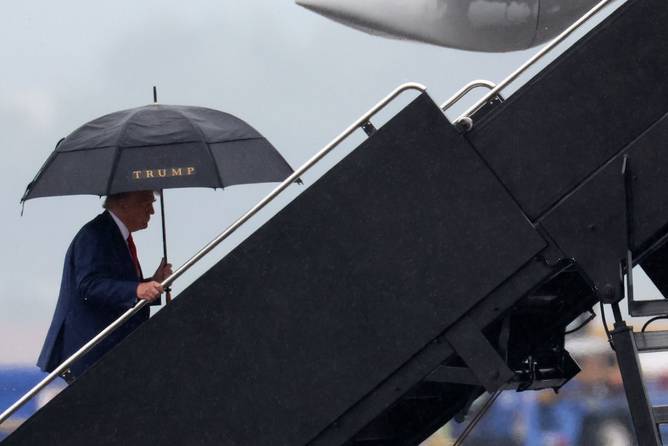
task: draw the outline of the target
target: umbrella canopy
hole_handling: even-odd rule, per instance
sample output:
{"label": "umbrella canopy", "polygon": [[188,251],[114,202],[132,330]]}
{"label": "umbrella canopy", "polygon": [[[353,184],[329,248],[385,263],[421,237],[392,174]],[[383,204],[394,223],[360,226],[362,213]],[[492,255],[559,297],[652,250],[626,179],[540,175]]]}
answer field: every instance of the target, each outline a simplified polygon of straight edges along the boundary
{"label": "umbrella canopy", "polygon": [[115,112],[96,119],[84,125],[59,142],[34,179],[28,186],[21,201],[39,197],[81,194],[105,195],[140,190],[156,190],[187,187],[205,187],[220,188],[237,184],[282,181],[292,173],[292,169],[281,155],[263,136],[244,121],[224,112],[206,108],[190,106],[152,104],[146,106]]}

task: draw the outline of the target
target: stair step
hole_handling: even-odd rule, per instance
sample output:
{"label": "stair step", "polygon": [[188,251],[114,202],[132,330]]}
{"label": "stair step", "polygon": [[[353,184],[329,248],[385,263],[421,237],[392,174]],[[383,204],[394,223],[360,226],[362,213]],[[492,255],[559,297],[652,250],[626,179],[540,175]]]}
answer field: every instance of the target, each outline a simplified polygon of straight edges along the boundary
{"label": "stair step", "polygon": [[654,299],[656,300],[636,301],[629,302],[629,313],[635,317],[646,317],[664,314],[668,314],[668,299]]}
{"label": "stair step", "polygon": [[635,341],[638,352],[652,352],[668,350],[668,331],[653,331],[649,332],[638,332],[634,333]]}
{"label": "stair step", "polygon": [[654,418],[657,424],[668,424],[668,406],[654,406],[653,408],[653,412]]}

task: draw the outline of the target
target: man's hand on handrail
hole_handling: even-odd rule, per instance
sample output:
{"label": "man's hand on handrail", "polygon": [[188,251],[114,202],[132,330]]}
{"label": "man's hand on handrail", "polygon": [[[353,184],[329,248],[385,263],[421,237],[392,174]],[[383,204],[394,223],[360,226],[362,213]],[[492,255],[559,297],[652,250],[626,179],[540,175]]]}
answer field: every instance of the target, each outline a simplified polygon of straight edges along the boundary
{"label": "man's hand on handrail", "polygon": [[137,287],[137,298],[141,300],[146,300],[149,302],[156,300],[164,290],[160,282],[153,281],[139,283]]}

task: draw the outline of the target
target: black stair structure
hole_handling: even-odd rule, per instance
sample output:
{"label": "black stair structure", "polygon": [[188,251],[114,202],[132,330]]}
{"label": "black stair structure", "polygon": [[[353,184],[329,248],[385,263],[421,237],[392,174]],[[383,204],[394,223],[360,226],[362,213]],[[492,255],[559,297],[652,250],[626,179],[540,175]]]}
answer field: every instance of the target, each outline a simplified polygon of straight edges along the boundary
{"label": "black stair structure", "polygon": [[[668,228],[668,0],[630,0],[509,98],[473,116],[473,129],[462,134],[425,93],[420,95],[380,129],[367,126],[371,136],[223,259],[6,439],[2,446],[61,444],[74,445],[416,445],[454,416],[465,412],[478,395],[503,389],[525,390],[562,387],[579,369],[564,349],[564,327],[600,301],[614,306],[625,296],[622,277],[630,264],[646,264],[660,289],[668,286],[666,263],[660,260]],[[660,444],[655,424],[665,420],[665,409],[650,409],[637,367],[636,340],[619,317],[613,335],[637,427],[639,445]],[[668,312],[662,300],[651,311]]]}
{"label": "black stair structure", "polygon": [[[668,351],[668,331],[656,331],[654,332],[638,332],[634,333],[635,354],[646,352]],[[653,420],[656,425],[664,424],[668,424],[668,406],[654,406],[649,409],[652,411]]]}

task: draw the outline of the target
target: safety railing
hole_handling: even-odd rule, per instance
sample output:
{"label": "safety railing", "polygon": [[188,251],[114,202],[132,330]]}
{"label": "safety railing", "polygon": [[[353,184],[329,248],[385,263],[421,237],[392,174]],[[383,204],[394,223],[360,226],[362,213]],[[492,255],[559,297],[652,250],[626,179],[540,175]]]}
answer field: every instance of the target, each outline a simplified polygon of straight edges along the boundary
{"label": "safety railing", "polygon": [[[252,208],[235,221],[224,231],[200,250],[161,283],[165,289],[217,246],[231,235],[241,226],[277,197],[282,192],[304,174],[355,131],[362,128],[369,135],[369,128],[373,126],[369,120],[402,93],[409,90],[426,91],[426,87],[417,83],[406,83],[398,87],[373,107],[300,167]],[[69,368],[69,366],[88,352],[96,345],[148,304],[147,300],[141,300],[79,349],[0,415],[0,425],[57,377]]]}
{"label": "safety railing", "polygon": [[495,88],[496,84],[490,81],[486,80],[475,80],[470,82],[459,90],[450,98],[446,102],[441,105],[441,109],[444,113],[471,91],[477,88],[487,88],[491,90]]}
{"label": "safety railing", "polygon": [[488,101],[498,95],[500,92],[541,59],[576,30],[606,6],[616,0],[602,0],[591,9],[584,15],[556,37],[531,58],[489,91],[485,96],[481,98],[462,114],[455,122],[461,121],[465,119],[470,119],[472,115],[482,108]]}

